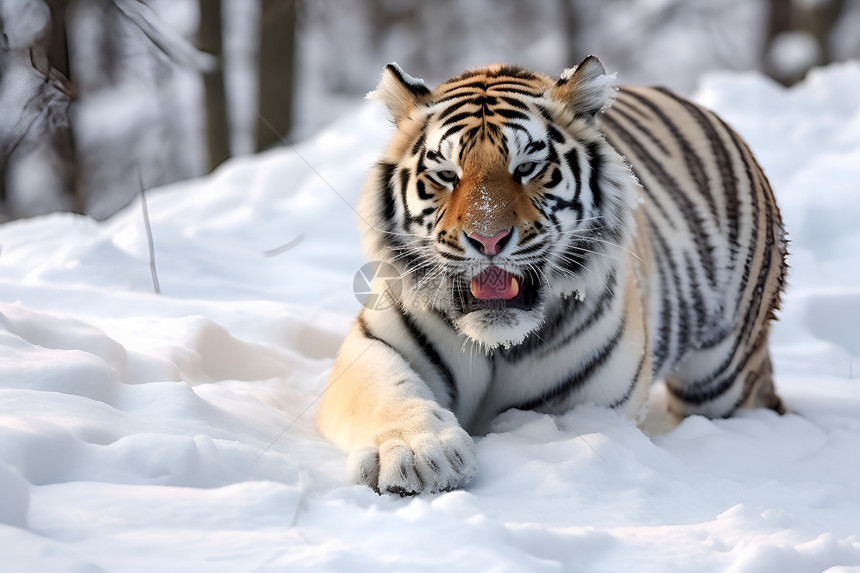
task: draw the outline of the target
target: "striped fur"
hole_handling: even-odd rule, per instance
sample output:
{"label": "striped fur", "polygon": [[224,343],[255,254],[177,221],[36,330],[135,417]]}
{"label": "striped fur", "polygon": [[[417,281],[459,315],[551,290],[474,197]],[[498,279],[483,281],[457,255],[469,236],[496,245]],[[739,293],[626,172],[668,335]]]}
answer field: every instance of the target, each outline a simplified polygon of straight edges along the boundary
{"label": "striped fur", "polygon": [[[783,409],[772,383],[766,336],[784,284],[786,241],[769,183],[743,141],[714,114],[662,88],[615,88],[596,58],[590,57],[555,80],[519,68],[497,66],[466,72],[432,89],[389,64],[374,97],[386,103],[398,128],[385,154],[369,176],[359,205],[367,257],[394,265],[403,277],[402,295],[388,308],[362,310],[339,355],[317,417],[323,433],[350,452],[349,470],[353,479],[382,491],[409,493],[444,490],[463,486],[476,472],[473,444],[466,432],[482,434],[496,415],[512,407],[558,414],[586,401],[641,416],[651,380],[666,379],[671,409],[679,415],[729,416],[738,406]],[[505,295],[487,294],[491,278]]]}

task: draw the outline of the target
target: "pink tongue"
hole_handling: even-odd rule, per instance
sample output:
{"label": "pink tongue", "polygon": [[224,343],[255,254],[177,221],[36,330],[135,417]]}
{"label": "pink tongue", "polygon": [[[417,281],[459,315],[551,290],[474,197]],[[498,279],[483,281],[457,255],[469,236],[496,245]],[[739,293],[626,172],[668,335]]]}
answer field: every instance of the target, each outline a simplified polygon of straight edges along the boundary
{"label": "pink tongue", "polygon": [[482,300],[497,299],[511,300],[519,293],[519,285],[515,276],[500,268],[493,266],[489,266],[471,280],[470,287],[471,292],[475,298]]}

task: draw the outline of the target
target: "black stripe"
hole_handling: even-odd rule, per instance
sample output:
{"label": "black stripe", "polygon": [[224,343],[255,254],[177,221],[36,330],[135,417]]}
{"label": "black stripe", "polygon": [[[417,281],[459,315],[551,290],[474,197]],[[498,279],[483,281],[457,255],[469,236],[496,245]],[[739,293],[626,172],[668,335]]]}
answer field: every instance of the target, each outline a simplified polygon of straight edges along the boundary
{"label": "black stripe", "polygon": [[[447,206],[443,206],[439,211],[436,217],[435,221],[435,225],[438,225],[441,220],[444,216],[447,211]],[[440,234],[440,236],[444,234],[447,231],[443,230]]]}
{"label": "black stripe", "polygon": [[634,391],[638,383],[638,379],[644,366],[647,354],[643,351],[631,382],[624,396],[610,405],[609,408],[618,408],[628,402]]}
{"label": "black stripe", "polygon": [[[667,383],[667,388],[675,395],[687,403],[700,405],[722,395],[733,386],[738,375],[757,347],[750,344],[750,338],[761,314],[764,310],[762,302],[764,287],[770,272],[774,244],[772,226],[765,230],[765,241],[761,267],[743,318],[741,330],[737,334],[732,350],[714,372],[704,378],[694,382],[685,384],[682,389]],[[727,371],[740,349],[744,344],[748,349],[733,370]],[[771,222],[771,203],[765,201],[765,219]],[[761,329],[758,337],[765,336],[766,330]],[[753,213],[758,213],[755,205],[757,197],[754,201]]]}
{"label": "black stripe", "polygon": [[[720,135],[708,117],[715,118],[728,131],[732,131],[723,122],[711,114],[707,114],[698,106],[682,98],[663,88],[656,88],[661,92],[672,98],[684,107],[695,120],[704,133],[710,145],[711,152],[716,164],[726,204],[726,219],[728,223],[728,240],[731,245],[736,245],[739,232],[738,228],[739,208],[738,187],[731,159]],[[712,206],[713,211],[716,212],[716,207]],[[712,197],[708,196],[708,200],[712,201]],[[730,254],[735,255],[732,249]]]}
{"label": "black stripe", "polygon": [[[732,410],[727,416],[743,404],[750,396],[755,384],[762,377],[761,368],[766,365],[771,368],[769,355],[766,354],[762,365],[754,371],[749,372],[743,382],[744,387],[740,397],[736,401]],[[767,342],[767,332],[765,329],[761,334],[756,342],[756,346],[750,354],[751,355],[761,350],[762,346],[766,346]]]}
{"label": "black stripe", "polygon": [[564,154],[564,158],[572,172],[575,186],[574,195],[574,200],[578,202],[580,201],[581,189],[581,167],[579,161],[579,156],[577,148],[574,147]]}
{"label": "black stripe", "polygon": [[[698,155],[676,125],[654,102],[637,93],[628,92],[628,94],[650,110],[669,131],[676,141],[681,150],[686,166],[698,189],[700,195],[705,199],[716,226],[720,228],[720,221],[704,168]],[[674,191],[677,196],[674,201],[685,211],[685,217],[692,215],[694,219],[688,219],[691,223],[689,227],[692,235],[700,247],[700,259],[707,277],[712,286],[716,286],[716,279],[712,261],[709,255],[710,251],[703,233],[704,226],[700,216],[694,206],[689,200],[686,195],[677,188],[677,184],[674,180],[675,188],[666,188],[670,192]],[[701,248],[704,243],[704,249]]]}
{"label": "black stripe", "polygon": [[582,218],[583,206],[577,197],[572,200],[564,199],[552,193],[545,193],[543,197],[546,200],[554,201],[553,210],[555,211],[567,209],[574,209],[577,213],[577,218]]}
{"label": "black stripe", "polygon": [[649,139],[665,155],[670,156],[671,154],[664,144],[658,139],[654,135],[651,130],[643,126],[640,121],[624,110],[624,106],[618,104],[622,103],[618,98],[615,103],[605,112],[613,116],[617,115],[621,117],[626,121],[634,126],[638,131]]}
{"label": "black stripe", "polygon": [[394,222],[396,215],[396,204],[394,196],[395,192],[393,180],[396,164],[391,163],[379,162],[380,172],[380,183],[383,187],[382,200],[380,203],[380,217],[386,225],[386,230],[390,231],[394,226]]}
{"label": "black stripe", "polygon": [[446,385],[450,399],[449,408],[453,410],[457,407],[458,393],[455,380],[450,368],[431,342],[417,324],[413,317],[406,312],[404,308],[400,308],[400,314],[403,323],[416,343],[424,353],[426,359],[434,368],[439,376]]}
{"label": "black stripe", "polygon": [[[418,222],[423,224],[425,220],[428,216],[432,214],[436,211],[436,207],[432,206],[428,206],[430,207],[425,207],[417,217]],[[432,223],[431,228],[432,230]]]}
{"label": "black stripe", "polygon": [[[757,249],[759,236],[760,236],[757,217],[759,209],[758,194],[758,189],[761,184],[760,179],[751,172],[751,168],[748,162],[744,161],[750,181],[750,185],[749,196],[753,215],[750,222],[751,228],[751,233],[747,256],[745,260],[741,283],[735,303],[735,308],[739,309],[743,300],[746,296],[746,291],[752,271],[755,253]],[[732,130],[730,133],[742,160],[749,151],[737,135]]]}
{"label": "black stripe", "polygon": [[673,269],[669,265],[670,254],[665,249],[665,242],[650,216],[646,211],[646,219],[650,229],[650,234],[655,240],[652,244],[653,255],[659,271],[657,275],[660,285],[657,291],[663,295],[659,298],[660,310],[659,334],[656,341],[652,341],[652,376],[660,373],[664,365],[668,360],[674,338],[673,306],[670,301],[677,300],[680,294],[676,292],[670,292],[670,288],[675,284],[669,280]]}
{"label": "black stripe", "polygon": [[542,141],[531,141],[525,148],[524,153],[529,154],[541,150],[547,147],[546,142]]}
{"label": "black stripe", "polygon": [[446,119],[440,124],[440,128],[445,127],[469,118],[475,118],[480,117],[480,112],[461,112],[451,116]]}
{"label": "black stripe", "polygon": [[582,305],[574,296],[563,299],[549,311],[547,317],[537,333],[530,333],[523,342],[508,349],[497,350],[509,361],[515,363],[545,348],[547,342],[556,338],[560,330],[569,324],[571,318],[580,311]]}
{"label": "black stripe", "polygon": [[547,124],[551,126],[556,123],[555,119],[549,109],[542,105],[536,103],[535,107],[546,122]]}
{"label": "black stripe", "polygon": [[[697,187],[701,196],[706,200],[710,212],[718,229],[722,227],[722,222],[719,216],[706,171],[699,155],[688,140],[677,126],[656,104],[636,94],[630,94],[634,97],[640,98],[643,103],[653,110],[655,114],[667,128],[676,140],[682,152],[687,168]],[[701,123],[702,118],[697,116],[694,111],[701,115],[701,113],[696,107],[672,94],[666,90],[658,88],[658,91],[667,95],[680,104],[694,119],[703,131],[714,153],[714,134],[707,131]],[[734,180],[730,177],[728,181],[724,181],[724,192],[728,190],[725,186]]]}
{"label": "black stripe", "polygon": [[357,323],[363,336],[373,341],[378,341],[392,349],[396,351],[389,343],[372,333],[366,320],[364,316],[364,311],[359,313],[357,319]]}
{"label": "black stripe", "polygon": [[545,247],[544,243],[537,241],[531,245],[524,247],[520,248],[512,253],[512,256],[523,256],[531,254]]}
{"label": "black stripe", "polygon": [[[774,206],[773,201],[767,201],[765,189],[766,185],[760,177],[758,180],[758,190],[761,191],[761,197],[764,207],[765,228],[763,229],[764,237],[764,243],[762,255],[762,267],[755,285],[752,295],[754,304],[756,309],[755,318],[758,319],[763,313],[771,311],[773,307],[769,305],[766,312],[763,305],[763,297],[769,276],[775,248],[775,244],[773,210]],[[751,329],[747,334],[744,342],[748,343],[752,335]]]}
{"label": "black stripe", "polygon": [[652,121],[653,117],[648,112],[648,110],[641,108],[636,102],[631,99],[626,97],[630,92],[629,89],[622,87],[619,91],[616,101],[607,111],[607,112],[614,108],[617,102],[621,104],[621,106],[627,108],[629,112],[634,114],[645,121]]}
{"label": "black stripe", "polygon": [[[752,171],[752,166],[758,167],[754,160],[749,149],[736,133],[723,123],[734,144],[740,160],[744,165],[749,187],[749,194],[751,203],[752,213],[758,213],[758,201],[757,186],[762,185],[763,174],[759,167],[755,175]],[[749,250],[747,259],[745,260],[743,278],[738,298],[735,302],[737,308],[740,304],[750,275],[759,236],[757,219],[752,216],[751,223],[752,228],[751,241],[747,246]]]}
{"label": "black stripe", "polygon": [[[761,172],[757,179],[751,169],[752,156],[749,150],[736,134],[727,125],[722,124],[735,145],[735,149],[739,155],[739,160],[744,166],[745,174],[749,188],[752,213],[757,213],[758,205],[757,184],[761,185]],[[743,247],[749,249],[744,264],[740,283],[736,297],[733,302],[735,310],[739,309],[745,297],[759,236],[757,220],[754,216],[751,221],[751,235],[749,243]],[[710,348],[721,342],[727,333],[717,332],[702,341],[703,348]],[[731,259],[731,268],[735,268],[737,258],[742,248],[736,241],[730,245]],[[730,234],[733,226],[737,228],[740,214],[734,213],[734,220],[730,220]],[[735,230],[735,236],[739,236],[739,231]]]}
{"label": "black stripe", "polygon": [[[609,131],[604,130],[611,143],[614,138],[618,141],[612,145],[617,148],[622,147],[626,144],[632,144],[634,136],[620,124],[617,121],[613,116],[607,115],[601,119],[610,128]],[[649,201],[646,206],[653,204],[660,212],[667,224],[672,230],[677,228],[673,220],[668,214],[659,198],[652,193],[648,193]],[[642,172],[639,166],[634,164],[628,155],[627,159],[636,177],[644,187]],[[632,153],[636,153],[635,148]],[[658,183],[663,184],[662,180]]]}
{"label": "black stripe", "polygon": [[[504,127],[518,131],[522,131],[527,135],[531,135],[527,128],[522,125],[518,123],[505,123]],[[491,124],[487,127],[497,127]]]}
{"label": "black stripe", "polygon": [[[452,93],[434,100],[433,105],[436,106],[448,102],[452,102],[455,100],[471,99],[481,93],[480,91],[472,90]],[[466,102],[458,101],[452,105],[452,108],[458,108]]]}
{"label": "black stripe", "polygon": [[386,67],[399,81],[405,88],[415,95],[422,96],[430,95],[430,90],[423,84],[415,84],[408,82],[400,72],[396,66],[392,64],[388,64]]}
{"label": "black stripe", "polygon": [[[440,139],[440,145],[449,137],[455,133],[464,129],[468,124],[459,124],[451,127],[444,133]],[[462,152],[461,155],[462,157]]]}
{"label": "black stripe", "polygon": [[669,272],[674,286],[675,294],[673,299],[676,304],[677,312],[677,322],[675,325],[675,354],[672,360],[672,364],[676,364],[683,358],[683,354],[689,344],[690,305],[690,303],[687,298],[688,293],[683,287],[681,276],[681,270],[672,255],[671,249],[660,234],[656,233],[662,249],[666,256]]}
{"label": "black stripe", "polygon": [[[614,127],[619,133],[624,143],[630,146],[636,159],[641,162],[643,168],[656,178],[660,187],[668,193],[680,210],[685,219],[690,236],[695,244],[707,278],[710,284],[715,285],[715,271],[710,254],[711,248],[703,231],[704,224],[696,209],[672,175],[668,173],[661,163],[634,137],[615,121]],[[661,210],[665,213],[653,194],[648,194]],[[634,171],[642,182],[642,178],[634,165]],[[674,227],[672,219],[667,217],[667,222]]]}
{"label": "black stripe", "polygon": [[426,140],[426,132],[422,130],[422,132],[420,136],[414,145],[412,149],[412,156],[417,155],[421,150]]}
{"label": "black stripe", "polygon": [[517,110],[508,109],[500,108],[494,109],[498,114],[507,119],[514,119],[527,120],[529,119],[529,115]]}
{"label": "black stripe", "polygon": [[600,178],[604,161],[601,151],[601,142],[592,141],[586,146],[590,167],[590,178],[589,182],[593,205],[598,211],[601,207],[603,202],[603,192],[600,186]]}
{"label": "black stripe", "polygon": [[[440,250],[438,253],[441,257],[452,261],[459,262],[470,260],[472,260],[467,257],[459,256],[449,253]],[[451,247],[450,243],[448,246]]]}
{"label": "black stripe", "polygon": [[433,198],[434,194],[426,192],[426,186],[424,182],[420,179],[416,181],[416,189],[418,193],[419,198],[423,200],[428,200]]}
{"label": "black stripe", "polygon": [[480,81],[471,82],[463,84],[459,84],[453,87],[448,91],[444,92],[447,94],[453,93],[456,91],[468,89],[475,89],[485,91],[488,87],[487,83],[482,80],[478,80]]}
{"label": "black stripe", "polygon": [[[617,286],[617,278],[614,270],[607,275],[606,281],[606,287],[590,308],[589,314],[585,315],[577,325],[569,332],[562,337],[561,340],[555,341],[545,337],[546,342],[551,344],[546,344],[539,354],[539,358],[543,358],[553,352],[558,351],[569,344],[599,320],[611,306],[615,299],[615,286]],[[580,303],[579,308],[586,306]]]}
{"label": "black stripe", "polygon": [[563,179],[560,169],[556,167],[553,170],[551,178],[549,182],[544,183],[543,187],[546,189],[551,189],[557,186]]}
{"label": "black stripe", "polygon": [[489,70],[482,72],[491,78],[504,77],[506,83],[514,83],[526,85],[531,85],[524,82],[512,82],[510,78],[533,80],[538,77],[532,72],[526,69],[516,65],[509,65],[505,64],[494,70]]}
{"label": "black stripe", "polygon": [[410,173],[409,170],[404,168],[400,170],[400,180],[401,190],[400,188],[401,197],[404,213],[404,218],[407,222],[413,219],[413,218],[408,206],[407,195],[410,177]]}
{"label": "black stripe", "polygon": [[[416,165],[416,171],[415,173],[417,177],[424,173],[427,169],[426,164],[424,160],[424,156],[419,156]],[[430,153],[427,153],[426,156],[430,157]]]}
{"label": "black stripe", "polygon": [[679,349],[678,354],[679,358],[684,356],[689,348],[696,346],[700,337],[699,334],[702,330],[702,326],[708,322],[708,315],[701,289],[698,283],[696,269],[688,251],[684,251],[683,256],[684,264],[688,280],[688,293],[690,296],[690,305],[685,328],[686,335],[682,335],[679,340]]}
{"label": "black stripe", "polygon": [[505,81],[492,82],[488,87],[488,90],[495,91],[519,93],[515,90],[520,90],[534,97],[543,97],[542,93],[537,91],[533,91],[534,86],[527,82],[510,81],[506,79]]}
{"label": "black stripe", "polygon": [[553,125],[549,124],[547,130],[548,128],[548,135],[551,140],[558,143],[564,143],[566,140],[564,136],[560,130]]}
{"label": "black stripe", "polygon": [[471,103],[475,105],[482,107],[494,106],[498,104],[498,98],[493,96],[489,96],[485,94],[474,99]]}
{"label": "black stripe", "polygon": [[458,110],[463,104],[463,102],[456,102],[445,109],[436,116],[436,121],[441,121],[452,113]]}
{"label": "black stripe", "polygon": [[406,363],[410,363],[408,359],[401,351],[385,340],[372,332],[364,316],[364,310],[362,310],[357,317],[357,323],[362,335],[366,338],[372,341],[381,343],[402,358]]}
{"label": "black stripe", "polygon": [[552,403],[558,403],[584,384],[609,358],[618,344],[623,334],[627,322],[622,318],[616,331],[603,347],[589,360],[580,365],[580,369],[575,372],[562,382],[547,392],[527,402],[509,407],[524,410],[531,410],[543,406],[548,406],[552,407]]}
{"label": "black stripe", "polygon": [[500,96],[500,99],[509,105],[518,109],[526,111],[530,110],[529,106],[524,102],[515,98],[508,97],[504,96]]}

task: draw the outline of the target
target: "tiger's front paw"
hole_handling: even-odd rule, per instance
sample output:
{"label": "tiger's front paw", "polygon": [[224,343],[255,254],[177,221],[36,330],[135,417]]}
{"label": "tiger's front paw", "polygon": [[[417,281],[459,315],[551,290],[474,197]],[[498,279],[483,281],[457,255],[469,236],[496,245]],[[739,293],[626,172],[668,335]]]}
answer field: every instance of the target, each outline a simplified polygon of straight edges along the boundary
{"label": "tiger's front paw", "polygon": [[449,412],[435,408],[431,420],[417,423],[411,421],[403,427],[389,429],[377,437],[377,446],[358,447],[349,453],[348,472],[355,483],[368,485],[378,492],[405,495],[441,492],[460,488],[466,485],[477,473],[477,459],[473,440],[459,425],[453,415]]}

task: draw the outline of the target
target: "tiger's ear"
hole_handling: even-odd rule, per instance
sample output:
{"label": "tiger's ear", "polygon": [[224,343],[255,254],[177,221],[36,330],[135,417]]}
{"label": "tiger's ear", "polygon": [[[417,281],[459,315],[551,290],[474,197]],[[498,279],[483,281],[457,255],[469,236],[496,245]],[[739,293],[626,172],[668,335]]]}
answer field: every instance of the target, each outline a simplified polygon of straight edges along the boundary
{"label": "tiger's ear", "polygon": [[607,74],[605,69],[596,56],[588,56],[577,66],[564,70],[559,80],[549,91],[549,97],[563,104],[576,116],[593,117],[597,114],[611,105],[615,98],[617,90],[615,85],[616,74]]}
{"label": "tiger's ear", "polygon": [[398,125],[407,118],[414,108],[425,103],[430,100],[430,90],[421,79],[414,78],[405,72],[395,63],[389,63],[383,71],[382,77],[376,89],[367,94],[367,98],[380,101],[386,105],[394,120]]}

